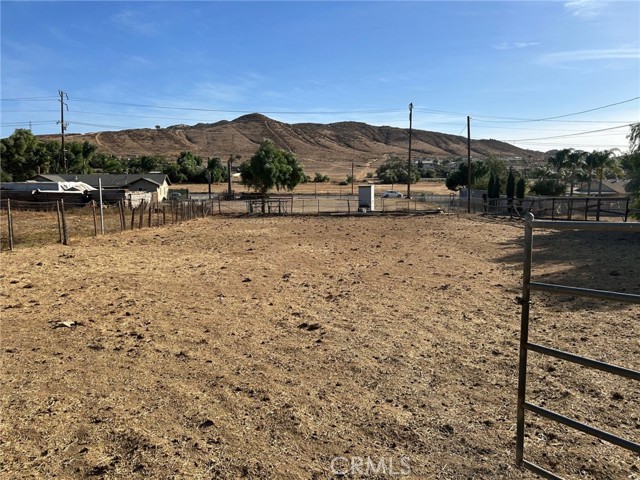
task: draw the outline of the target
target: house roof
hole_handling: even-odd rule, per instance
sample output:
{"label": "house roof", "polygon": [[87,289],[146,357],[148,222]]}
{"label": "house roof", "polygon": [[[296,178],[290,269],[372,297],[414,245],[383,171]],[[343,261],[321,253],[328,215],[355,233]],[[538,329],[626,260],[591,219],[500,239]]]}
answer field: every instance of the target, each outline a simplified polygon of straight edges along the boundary
{"label": "house roof", "polygon": [[[613,179],[611,180],[607,179],[603,179],[601,191],[605,194],[627,194],[625,188],[629,181],[630,180]],[[591,182],[591,186],[590,190],[591,194],[596,194],[599,190],[599,182],[596,178]],[[589,191],[588,187],[588,183],[583,183],[579,188],[574,191],[580,194],[585,194]]]}
{"label": "house roof", "polygon": [[170,184],[169,178],[166,174],[156,173],[146,173],[142,174],[55,174],[39,175],[35,178],[41,178],[55,182],[76,181],[85,183],[92,186],[97,187],[100,179],[102,180],[102,186],[106,188],[125,187],[133,183],[143,180],[153,183],[159,186],[166,182]]}
{"label": "house roof", "polygon": [[32,180],[24,182],[6,182],[0,183],[0,190],[17,191],[37,191],[60,192],[71,191],[80,192],[96,190],[95,188],[83,182],[47,181],[35,181]]}

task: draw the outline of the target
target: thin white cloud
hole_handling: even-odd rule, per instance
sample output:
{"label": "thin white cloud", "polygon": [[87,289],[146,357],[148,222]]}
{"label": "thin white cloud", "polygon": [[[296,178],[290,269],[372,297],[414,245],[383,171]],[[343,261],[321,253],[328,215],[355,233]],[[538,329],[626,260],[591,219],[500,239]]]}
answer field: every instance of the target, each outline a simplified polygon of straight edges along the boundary
{"label": "thin white cloud", "polygon": [[193,93],[196,98],[216,103],[223,102],[237,102],[245,100],[247,96],[248,89],[247,85],[242,85],[239,83],[234,83],[214,82],[208,81],[196,84],[193,90]]}
{"label": "thin white cloud", "polygon": [[600,15],[604,8],[604,2],[597,0],[569,0],[564,5],[565,9],[573,16],[584,19],[592,19]]}
{"label": "thin white cloud", "polygon": [[145,20],[141,13],[130,10],[125,10],[112,17],[112,21],[116,24],[116,26],[122,30],[142,35],[153,35],[158,32],[159,26],[154,22]]}
{"label": "thin white cloud", "polygon": [[155,68],[157,67],[156,63],[145,57],[137,55],[125,55],[121,61],[123,66],[127,67],[138,68]]}
{"label": "thin white cloud", "polygon": [[579,50],[558,52],[545,54],[540,56],[536,62],[547,65],[560,65],[573,62],[596,61],[606,60],[633,59],[640,59],[640,49],[636,48],[625,47],[623,48],[601,49]]}
{"label": "thin white cloud", "polygon": [[514,42],[510,43],[506,42],[501,43],[493,46],[494,49],[499,50],[503,50],[518,49],[536,46],[540,45],[540,42]]}

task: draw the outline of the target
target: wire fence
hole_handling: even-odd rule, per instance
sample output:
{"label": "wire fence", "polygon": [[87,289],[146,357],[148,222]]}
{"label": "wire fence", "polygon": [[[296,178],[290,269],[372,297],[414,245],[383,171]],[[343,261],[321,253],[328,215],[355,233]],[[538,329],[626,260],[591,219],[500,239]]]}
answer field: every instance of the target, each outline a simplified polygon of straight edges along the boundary
{"label": "wire fence", "polygon": [[[262,197],[257,197],[235,200],[224,200],[220,197],[213,199],[178,201],[159,203],[143,202],[136,206],[125,200],[112,205],[104,205],[102,209],[93,201],[83,205],[67,205],[64,201],[46,202],[32,202],[4,199],[0,201],[0,250],[12,250],[18,246],[31,246],[55,243],[70,244],[74,239],[137,229],[157,227],[217,215],[237,216],[252,215],[346,215],[359,213],[357,197],[348,196],[300,197],[289,195]],[[375,213],[437,213],[442,210],[436,204],[416,199],[396,198],[376,199]]]}
{"label": "wire fence", "polygon": [[[376,198],[373,208],[360,209],[358,196],[344,195],[307,196],[299,195],[272,195],[264,198],[253,196],[232,200],[225,200],[220,196],[210,199],[165,202],[161,203],[143,202],[136,206],[124,200],[113,205],[104,205],[101,211],[94,201],[83,206],[65,205],[65,201],[47,202],[30,202],[4,199],[0,201],[0,250],[11,250],[17,246],[29,246],[56,243],[68,244],[75,238],[95,236],[129,230],[157,227],[215,215],[239,216],[252,215],[342,215],[459,213],[468,211],[467,199],[454,194],[446,195],[419,194],[412,198]],[[602,220],[610,218],[627,220],[635,211],[629,207],[629,197],[534,197],[511,201],[504,199],[489,200],[471,197],[471,213],[523,217],[528,211],[540,218],[567,220]]]}
{"label": "wire fence", "polygon": [[536,218],[556,220],[579,220],[586,221],[590,220],[601,221],[607,220],[628,221],[629,217],[640,213],[637,209],[631,208],[631,200],[629,196],[596,196],[576,197],[528,197],[523,200],[502,198],[498,199],[492,199],[484,201],[485,213],[493,215],[524,217],[527,213],[533,213]]}

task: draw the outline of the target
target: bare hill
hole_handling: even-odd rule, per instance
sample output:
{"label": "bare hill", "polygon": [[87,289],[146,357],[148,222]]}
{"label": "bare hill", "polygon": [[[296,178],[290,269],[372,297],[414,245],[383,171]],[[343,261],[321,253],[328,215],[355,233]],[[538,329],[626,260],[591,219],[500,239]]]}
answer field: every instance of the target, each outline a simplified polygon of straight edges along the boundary
{"label": "bare hill", "polygon": [[[160,155],[175,158],[180,152],[188,150],[198,155],[226,158],[231,154],[239,154],[244,158],[251,157],[262,139],[270,138],[282,148],[289,149],[295,153],[308,171],[333,169],[339,166],[345,167],[353,161],[365,166],[374,166],[390,155],[406,156],[408,147],[408,129],[383,126],[379,127],[357,122],[342,122],[327,124],[307,123],[289,124],[280,122],[259,114],[248,114],[231,121],[221,121],[213,124],[179,125],[156,129],[140,129],[68,135],[70,141],[88,141],[97,145],[100,150],[120,156]],[[412,151],[415,158],[426,157],[441,159],[466,155],[467,142],[466,137],[413,129]],[[472,140],[471,145],[473,158],[483,158],[491,154],[503,157],[538,157],[542,153],[518,148],[506,143],[493,140]],[[58,137],[53,135],[44,137],[51,139]]]}

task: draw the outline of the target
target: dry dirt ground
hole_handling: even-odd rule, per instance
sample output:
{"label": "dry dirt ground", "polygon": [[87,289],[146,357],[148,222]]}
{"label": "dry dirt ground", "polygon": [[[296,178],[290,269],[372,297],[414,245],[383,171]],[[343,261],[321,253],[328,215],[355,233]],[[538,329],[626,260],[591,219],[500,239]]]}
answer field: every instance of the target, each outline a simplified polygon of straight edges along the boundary
{"label": "dry dirt ground", "polygon": [[[69,248],[56,244],[2,253],[1,408],[0,441],[2,478],[317,479],[344,473],[347,478],[486,479],[535,479],[514,465],[517,371],[523,224],[469,216],[391,217],[349,217],[205,218],[178,225],[75,240]],[[531,340],[636,369],[640,368],[639,307],[573,298],[534,296]],[[532,354],[528,399],[638,442],[640,438],[639,384]],[[536,235],[534,279],[640,293],[640,241],[637,235],[543,232]],[[639,456],[527,414],[526,457],[571,479],[640,479]]]}

